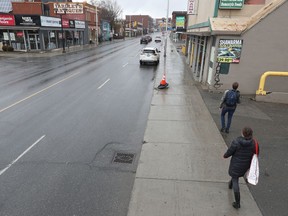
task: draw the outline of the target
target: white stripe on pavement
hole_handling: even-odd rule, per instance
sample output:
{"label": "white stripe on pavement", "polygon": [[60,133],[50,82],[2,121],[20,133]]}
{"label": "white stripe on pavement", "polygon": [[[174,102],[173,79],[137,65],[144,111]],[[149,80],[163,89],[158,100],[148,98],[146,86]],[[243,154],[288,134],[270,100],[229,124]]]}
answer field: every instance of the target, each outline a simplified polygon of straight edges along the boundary
{"label": "white stripe on pavement", "polygon": [[41,137],[28,148],[19,156],[7,166],[7,167],[0,171],[0,176],[4,173],[14,164],[29,151],[44,138],[45,138],[46,135],[44,135]]}
{"label": "white stripe on pavement", "polygon": [[102,85],[97,88],[100,89],[106,84],[106,83],[110,81],[110,79],[107,79]]}

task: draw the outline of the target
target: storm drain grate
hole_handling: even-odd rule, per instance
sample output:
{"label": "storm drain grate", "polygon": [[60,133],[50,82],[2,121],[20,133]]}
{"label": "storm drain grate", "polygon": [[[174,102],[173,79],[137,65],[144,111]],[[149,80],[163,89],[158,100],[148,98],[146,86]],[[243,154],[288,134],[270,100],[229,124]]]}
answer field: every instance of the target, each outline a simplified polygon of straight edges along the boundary
{"label": "storm drain grate", "polygon": [[116,163],[125,163],[132,164],[133,160],[135,156],[135,154],[131,153],[122,153],[116,152],[114,156],[113,162]]}

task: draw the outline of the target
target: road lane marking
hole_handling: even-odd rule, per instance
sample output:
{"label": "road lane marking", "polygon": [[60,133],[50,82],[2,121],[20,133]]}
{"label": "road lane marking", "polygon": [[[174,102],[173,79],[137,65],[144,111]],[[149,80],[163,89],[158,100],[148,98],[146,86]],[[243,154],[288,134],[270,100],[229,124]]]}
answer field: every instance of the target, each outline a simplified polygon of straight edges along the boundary
{"label": "road lane marking", "polygon": [[106,84],[106,83],[110,81],[110,79],[107,79],[102,85],[97,88],[100,89]]}
{"label": "road lane marking", "polygon": [[17,105],[37,95],[57,85],[67,80],[68,79],[73,77],[79,74],[81,72],[77,72],[77,73],[71,75],[51,85],[43,89],[28,96],[8,106],[0,110],[0,113],[4,112],[4,111]]}
{"label": "road lane marking", "polygon": [[22,157],[28,152],[37,144],[43,139],[44,139],[46,135],[44,135],[41,137],[28,148],[19,156],[7,166],[7,167],[0,171],[0,176],[4,173],[14,164]]}
{"label": "road lane marking", "polygon": [[123,67],[125,67],[129,64],[127,63],[122,66]]}

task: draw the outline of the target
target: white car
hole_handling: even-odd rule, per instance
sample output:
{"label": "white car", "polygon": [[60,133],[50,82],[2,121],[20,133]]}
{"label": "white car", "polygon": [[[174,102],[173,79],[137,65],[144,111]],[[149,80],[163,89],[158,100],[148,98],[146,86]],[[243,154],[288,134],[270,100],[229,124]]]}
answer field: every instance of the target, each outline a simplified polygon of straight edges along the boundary
{"label": "white car", "polygon": [[140,63],[141,65],[145,63],[155,63],[157,65],[159,64],[160,58],[160,51],[155,47],[147,47],[143,48],[140,54]]}
{"label": "white car", "polygon": [[154,41],[157,43],[159,42],[163,42],[162,41],[160,36],[156,36]]}

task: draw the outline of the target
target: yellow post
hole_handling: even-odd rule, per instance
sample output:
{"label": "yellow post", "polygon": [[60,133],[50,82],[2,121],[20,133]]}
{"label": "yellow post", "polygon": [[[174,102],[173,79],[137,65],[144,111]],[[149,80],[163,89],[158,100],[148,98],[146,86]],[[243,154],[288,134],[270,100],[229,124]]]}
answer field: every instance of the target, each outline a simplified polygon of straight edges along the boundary
{"label": "yellow post", "polygon": [[267,93],[268,92],[264,91],[265,81],[266,83],[266,78],[269,76],[288,76],[288,72],[282,72],[272,71],[268,71],[266,72],[262,75],[259,83],[259,87],[257,91],[256,90],[256,95],[266,95]]}

